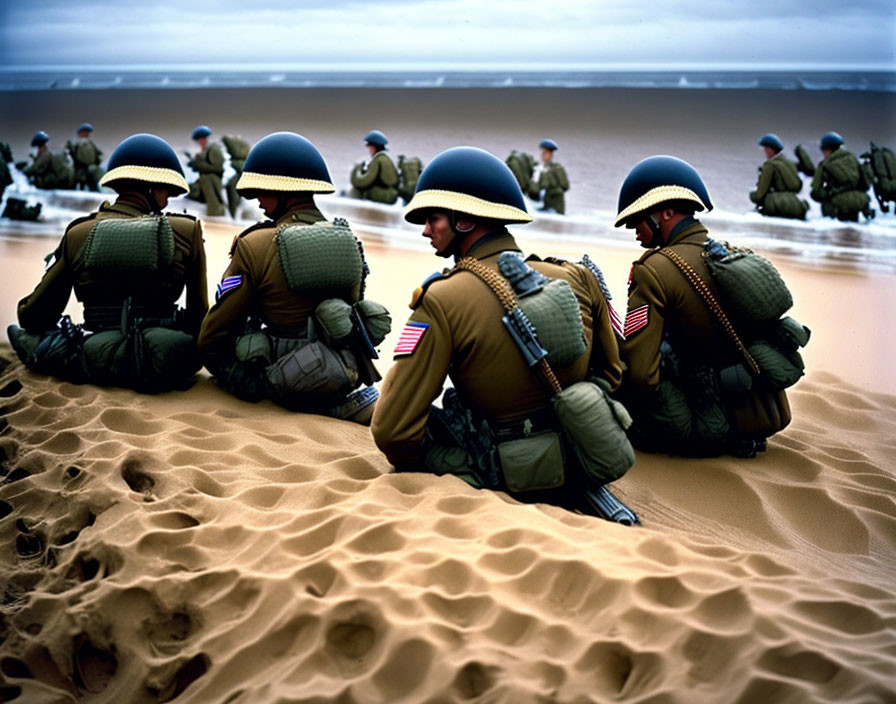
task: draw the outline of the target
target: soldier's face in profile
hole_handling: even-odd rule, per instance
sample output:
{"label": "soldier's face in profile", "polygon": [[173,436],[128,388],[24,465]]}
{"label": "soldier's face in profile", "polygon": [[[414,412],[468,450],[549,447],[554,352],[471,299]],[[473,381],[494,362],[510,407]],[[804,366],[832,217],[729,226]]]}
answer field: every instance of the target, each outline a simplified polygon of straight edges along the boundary
{"label": "soldier's face in profile", "polygon": [[440,253],[446,251],[453,239],[454,235],[449,218],[445,213],[434,212],[428,215],[425,224],[423,236],[429,238],[434,249]]}
{"label": "soldier's face in profile", "polygon": [[654,234],[644,218],[635,223],[630,222],[625,226],[630,229],[634,229],[636,238],[642,247],[647,248],[651,248],[651,244],[653,240]]}

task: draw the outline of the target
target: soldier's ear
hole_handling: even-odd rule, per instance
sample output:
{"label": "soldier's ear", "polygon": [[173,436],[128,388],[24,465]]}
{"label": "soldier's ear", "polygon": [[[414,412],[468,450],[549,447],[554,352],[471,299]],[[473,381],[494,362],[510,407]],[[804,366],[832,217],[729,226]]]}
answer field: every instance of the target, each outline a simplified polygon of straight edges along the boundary
{"label": "soldier's ear", "polygon": [[662,221],[667,221],[671,219],[676,213],[676,211],[672,209],[668,209],[661,210],[660,217]]}
{"label": "soldier's ear", "polygon": [[458,231],[462,233],[468,233],[472,231],[477,225],[476,221],[469,220],[458,218],[455,223],[455,226]]}

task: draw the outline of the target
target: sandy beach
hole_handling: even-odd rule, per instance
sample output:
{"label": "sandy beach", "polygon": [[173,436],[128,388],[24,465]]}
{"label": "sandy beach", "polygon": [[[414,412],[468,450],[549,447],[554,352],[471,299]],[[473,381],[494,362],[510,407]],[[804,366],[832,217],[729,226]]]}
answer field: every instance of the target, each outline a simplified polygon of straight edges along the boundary
{"label": "sandy beach", "polygon": [[[893,701],[896,682],[896,374],[890,365],[896,286],[894,272],[815,263],[770,254],[794,293],[793,316],[812,328],[806,375],[789,393],[795,418],[758,459],[684,459],[642,453],[614,489],[641,515],[643,527],[627,528],[544,504],[522,505],[501,493],[474,490],[456,478],[393,473],[365,427],[229,397],[202,372],[191,390],[151,396],[66,382],[27,372],[4,342],[0,351],[0,701],[48,704],[74,703],[283,704],[303,702],[561,702],[882,704]],[[442,148],[481,137],[498,155],[544,129],[557,101],[565,99],[568,144],[599,143],[608,157],[607,176],[581,189],[577,207],[614,208],[616,189],[635,152],[673,151],[673,135],[655,132],[657,102],[644,92],[543,93],[532,131],[493,106],[532,108],[532,93],[470,101],[455,134],[444,135],[447,107],[471,95],[433,92],[417,113],[394,119],[413,151],[429,158]],[[718,181],[719,200],[735,209],[738,189],[754,185],[758,134],[771,129],[739,93],[722,96],[680,92],[675,110],[687,135],[678,145]],[[253,140],[277,128],[318,136],[331,164],[354,154],[345,135],[372,127],[363,92],[280,92],[270,114],[259,114],[242,133]],[[386,304],[400,328],[412,289],[444,261],[358,226],[372,269],[367,296]],[[16,301],[32,290],[60,233],[5,233],[0,226],[0,323],[14,322]],[[170,117],[153,118],[178,147],[213,107],[232,106],[220,133],[237,128],[235,101],[254,102],[260,91],[208,91],[201,104],[183,92],[162,93]],[[64,132],[85,117],[55,93],[33,93],[15,117],[1,110],[0,131],[22,142],[40,115]],[[806,140],[831,127],[821,94],[754,96],[791,111],[781,137]],[[848,95],[853,108],[843,99],[837,116],[858,140],[877,130],[893,135],[893,96]],[[620,311],[636,246],[596,238],[587,251],[604,270]],[[131,133],[145,92],[127,98],[99,94],[110,143]],[[237,225],[210,223],[205,230],[212,292]],[[582,243],[529,236],[517,229],[526,250],[577,259]],[[601,103],[615,104],[616,127],[603,131],[594,124]],[[386,117],[387,105],[408,107],[406,92],[375,100],[373,116]],[[686,127],[688,94],[712,119]],[[317,103],[346,107],[328,132]],[[382,344],[381,372],[389,366],[395,333]],[[735,156],[720,164],[716,154],[723,140]],[[625,127],[619,101],[640,116]],[[281,122],[289,109],[301,111],[294,125]]]}

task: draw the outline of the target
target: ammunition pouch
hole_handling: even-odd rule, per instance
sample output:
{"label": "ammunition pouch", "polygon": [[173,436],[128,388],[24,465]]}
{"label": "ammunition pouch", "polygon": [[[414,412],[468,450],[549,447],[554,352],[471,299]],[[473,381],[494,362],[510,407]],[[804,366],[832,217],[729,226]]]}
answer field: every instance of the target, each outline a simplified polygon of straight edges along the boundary
{"label": "ammunition pouch", "polygon": [[287,407],[311,409],[331,406],[343,400],[346,395],[359,384],[358,364],[353,354],[348,350],[335,350],[320,341],[297,340],[294,349],[280,356],[266,368],[266,376],[275,400]]}
{"label": "ammunition pouch", "polygon": [[565,461],[561,434],[553,431],[544,431],[515,439],[498,442],[496,447],[505,483],[509,491],[517,493],[555,488],[565,484]]}

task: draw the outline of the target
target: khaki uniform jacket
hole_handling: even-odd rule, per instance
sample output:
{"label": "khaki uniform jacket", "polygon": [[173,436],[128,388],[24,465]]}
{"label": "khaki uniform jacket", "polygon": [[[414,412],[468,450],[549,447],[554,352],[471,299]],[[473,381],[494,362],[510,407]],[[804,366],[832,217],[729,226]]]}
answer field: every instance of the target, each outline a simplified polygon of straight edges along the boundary
{"label": "khaki uniform jacket", "polygon": [[62,314],[73,289],[77,299],[86,306],[118,306],[130,295],[135,303],[154,310],[172,306],[186,288],[186,332],[196,335],[208,308],[206,262],[201,222],[188,215],[167,214],[175,239],[174,260],[169,270],[137,278],[131,273],[116,275],[105,273],[100,275],[85,271],[81,256],[88,236],[98,220],[137,218],[152,214],[149,206],[119,199],[114,204],[104,203],[97,212],[74,221],[68,226],[48,268],[35,290],[17,304],[19,324],[29,332],[38,333],[54,328]]}
{"label": "khaki uniform jacket", "polygon": [[[802,182],[797,172],[796,165],[785,157],[781,152],[762,164],[756,190],[750,193],[750,200],[755,203],[761,203],[767,194],[771,192],[788,192],[797,193],[801,190]],[[795,189],[787,186],[787,182],[798,185]]]}
{"label": "khaki uniform jacket", "polygon": [[222,148],[218,143],[212,142],[207,145],[205,149],[201,151],[193,157],[191,167],[200,174],[213,174],[219,176],[223,176],[225,158]]}
{"label": "khaki uniform jacket", "polygon": [[[304,333],[309,318],[321,301],[334,296],[299,294],[289,289],[281,264],[275,236],[280,227],[294,223],[309,224],[326,220],[316,207],[292,209],[275,222],[269,221],[256,224],[235,237],[230,253],[231,261],[223,275],[217,298],[202,326],[197,346],[207,367],[214,370],[219,364],[233,359],[235,339],[245,333],[246,324],[250,317],[258,318],[274,335],[287,336]],[[345,300],[352,302],[359,300],[360,290],[359,286],[345,293]]]}
{"label": "khaki uniform jacket", "polygon": [[[632,267],[624,338],[620,345],[622,358],[627,366],[627,376],[623,385],[643,400],[660,382],[660,349],[664,333],[668,331],[670,344],[679,357],[683,372],[705,365],[718,369],[743,361],[733,343],[718,323],[705,302],[672,261],[655,249],[645,253]],[[737,405],[727,404],[732,425],[741,433],[770,435],[785,426],[791,420],[785,393],[746,393]],[[708,237],[708,230],[701,223],[694,221],[673,236],[667,246],[681,256],[697,272],[718,299],[717,292],[703,258],[703,246]]]}
{"label": "khaki uniform jacket", "polygon": [[353,170],[351,176],[352,186],[360,190],[366,190],[374,187],[389,188],[396,188],[399,182],[398,172],[390,157],[383,151],[378,151],[367,165],[366,171],[362,171],[362,165],[357,165]]}
{"label": "khaki uniform jacket", "polygon": [[[535,370],[527,366],[518,347],[501,321],[505,311],[492,290],[472,272],[454,269],[449,274],[432,282],[422,295],[418,291],[409,322],[429,325],[412,354],[398,357],[384,380],[371,427],[375,443],[395,466],[406,466],[420,459],[425,426],[434,400],[439,396],[448,375],[466,404],[492,423],[514,422],[547,405],[549,396]],[[610,322],[607,303],[592,273],[580,265],[536,260],[529,264],[543,275],[568,281],[579,301],[588,344],[587,353],[569,367],[554,370],[564,387],[591,374],[607,379],[614,388],[620,383],[621,371],[617,343]],[[467,254],[496,270],[498,257],[504,251],[520,251],[513,237],[503,229],[478,241]]]}

